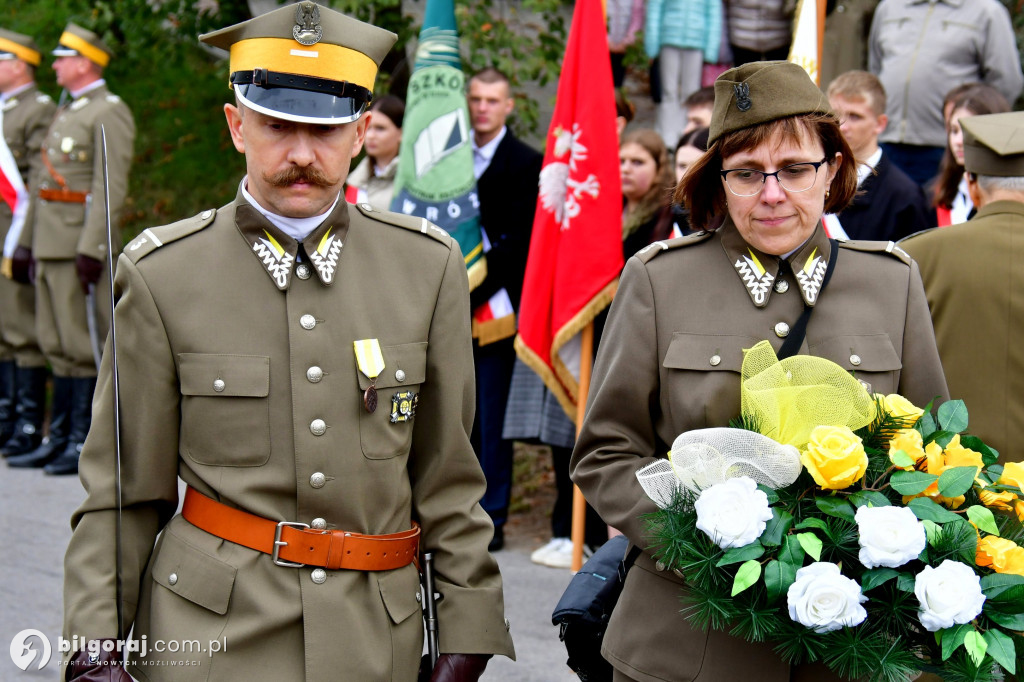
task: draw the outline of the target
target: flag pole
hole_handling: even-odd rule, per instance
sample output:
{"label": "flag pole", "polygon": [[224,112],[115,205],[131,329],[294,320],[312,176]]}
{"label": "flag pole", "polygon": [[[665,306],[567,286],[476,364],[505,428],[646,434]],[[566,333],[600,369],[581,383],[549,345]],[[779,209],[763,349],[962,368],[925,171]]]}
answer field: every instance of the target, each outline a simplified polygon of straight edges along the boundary
{"label": "flag pole", "polygon": [[821,74],[823,54],[824,35],[826,18],[827,0],[817,0],[816,4],[817,16],[817,70],[816,85],[821,86]]}
{"label": "flag pole", "polygon": [[[582,425],[585,412],[591,374],[593,350],[593,333],[595,329],[591,320],[581,331],[580,371],[577,403],[576,426],[576,434],[578,438]],[[586,501],[579,487],[573,484],[573,495],[571,537],[573,545],[571,565],[571,570],[575,572],[579,571],[583,563],[583,547],[585,534],[586,514]]]}

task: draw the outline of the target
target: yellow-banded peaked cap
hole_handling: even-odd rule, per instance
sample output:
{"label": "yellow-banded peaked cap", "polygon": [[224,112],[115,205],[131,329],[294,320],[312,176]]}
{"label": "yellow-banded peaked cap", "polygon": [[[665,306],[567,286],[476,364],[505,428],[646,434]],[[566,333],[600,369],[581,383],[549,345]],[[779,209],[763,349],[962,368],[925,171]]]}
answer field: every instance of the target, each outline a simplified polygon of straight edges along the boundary
{"label": "yellow-banded peaked cap", "polygon": [[230,51],[230,83],[241,102],[252,109],[277,118],[315,124],[341,124],[357,119],[371,100],[373,87],[379,65],[397,39],[395,34],[306,0],[277,9],[241,23],[200,36],[201,42]]}
{"label": "yellow-banded peaked cap", "polygon": [[34,66],[40,66],[42,57],[42,52],[30,36],[0,28],[0,60],[6,60],[19,59]]}
{"label": "yellow-banded peaked cap", "polygon": [[113,51],[105,44],[97,34],[74,23],[69,23],[59,39],[57,48],[52,51],[52,55],[58,57],[83,56],[101,67],[106,67],[114,55]]}

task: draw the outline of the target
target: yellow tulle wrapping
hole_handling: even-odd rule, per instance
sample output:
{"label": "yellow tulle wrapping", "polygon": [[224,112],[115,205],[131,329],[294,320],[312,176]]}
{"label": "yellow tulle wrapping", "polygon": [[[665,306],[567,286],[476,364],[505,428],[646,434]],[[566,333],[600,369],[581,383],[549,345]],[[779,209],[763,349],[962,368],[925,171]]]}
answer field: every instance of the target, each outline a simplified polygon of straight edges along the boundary
{"label": "yellow tulle wrapping", "polygon": [[779,361],[769,341],[761,341],[745,352],[741,370],[741,412],[746,419],[756,425],[758,431],[783,444],[792,445],[802,450],[809,440],[811,431],[819,425],[847,426],[853,431],[869,424],[875,419],[875,404],[865,387],[846,370],[829,360],[812,356],[796,355]]}

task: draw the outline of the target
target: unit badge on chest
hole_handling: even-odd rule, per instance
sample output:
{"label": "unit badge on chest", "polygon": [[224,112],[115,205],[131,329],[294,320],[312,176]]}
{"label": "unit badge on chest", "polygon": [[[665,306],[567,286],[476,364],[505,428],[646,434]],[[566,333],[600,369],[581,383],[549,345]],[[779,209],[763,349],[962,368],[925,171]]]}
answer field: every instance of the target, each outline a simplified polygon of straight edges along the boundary
{"label": "unit badge on chest", "polygon": [[403,391],[394,394],[392,398],[392,409],[390,415],[390,419],[391,423],[396,423],[409,421],[414,417],[419,398],[418,394],[411,391]]}

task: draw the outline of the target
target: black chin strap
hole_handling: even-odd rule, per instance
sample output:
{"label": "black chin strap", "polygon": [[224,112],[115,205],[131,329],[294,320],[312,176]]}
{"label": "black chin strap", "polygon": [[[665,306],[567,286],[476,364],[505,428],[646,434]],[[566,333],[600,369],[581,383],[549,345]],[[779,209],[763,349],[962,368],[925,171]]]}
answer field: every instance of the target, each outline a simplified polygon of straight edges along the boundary
{"label": "black chin strap", "polygon": [[[777,355],[780,360],[797,354],[804,340],[808,323],[815,306],[807,305],[805,300],[804,309],[784,342]],[[818,292],[818,301],[825,289],[833,273],[838,256],[839,248],[836,240],[830,238],[831,251],[825,274]],[[782,267],[788,269],[788,261],[783,260],[780,264],[780,277]]]}

